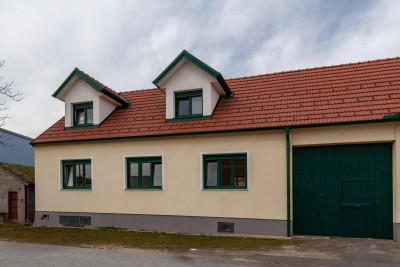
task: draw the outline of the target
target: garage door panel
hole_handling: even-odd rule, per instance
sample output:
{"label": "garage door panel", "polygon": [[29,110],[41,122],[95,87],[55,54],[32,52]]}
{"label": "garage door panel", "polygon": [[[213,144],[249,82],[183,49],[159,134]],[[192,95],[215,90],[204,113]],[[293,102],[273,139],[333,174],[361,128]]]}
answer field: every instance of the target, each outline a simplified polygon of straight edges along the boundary
{"label": "garage door panel", "polygon": [[364,179],[361,177],[357,179],[357,175],[352,180],[348,179],[342,180],[342,192],[341,223],[342,231],[341,235],[347,237],[367,237],[372,236],[371,209],[371,179]]}
{"label": "garage door panel", "polygon": [[[294,153],[294,173],[298,174],[298,183],[296,183],[297,190],[294,191],[293,200],[295,206],[294,211],[294,232],[304,234],[313,234],[317,231],[321,235],[338,235],[340,232],[339,212],[340,198],[336,196],[339,191],[339,185],[335,182],[335,178],[339,173],[339,168],[336,167],[341,154],[336,151],[332,151],[327,158],[322,155],[326,154],[324,149],[317,149],[314,147],[303,148],[301,153]],[[327,210],[332,211],[328,213],[323,212]],[[319,166],[317,169],[311,166]]]}
{"label": "garage door panel", "polygon": [[357,145],[314,147],[293,148],[293,204],[294,234],[325,235],[332,236],[392,238],[392,144],[363,144]]}

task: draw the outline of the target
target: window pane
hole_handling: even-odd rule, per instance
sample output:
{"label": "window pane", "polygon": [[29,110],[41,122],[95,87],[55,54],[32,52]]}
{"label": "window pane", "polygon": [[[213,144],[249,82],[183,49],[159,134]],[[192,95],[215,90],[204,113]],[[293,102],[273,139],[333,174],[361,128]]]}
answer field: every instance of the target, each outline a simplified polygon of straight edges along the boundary
{"label": "window pane", "polygon": [[72,187],[73,185],[73,165],[64,165],[64,185],[68,187]]}
{"label": "window pane", "polygon": [[130,163],[130,175],[129,186],[138,186],[139,184],[138,169],[138,163]]}
{"label": "window pane", "polygon": [[88,124],[92,124],[93,122],[93,108],[88,108],[87,110],[86,108],[87,122]]}
{"label": "window pane", "polygon": [[74,112],[76,112],[76,124],[80,125],[85,124],[85,114],[84,109],[78,109]]}
{"label": "window pane", "polygon": [[91,186],[92,175],[91,172],[91,164],[85,164],[85,185],[87,186]]}
{"label": "window pane", "polygon": [[231,180],[232,174],[232,160],[221,160],[221,186],[232,186],[232,178]]}
{"label": "window pane", "polygon": [[156,186],[162,186],[162,164],[160,163],[154,163],[153,166],[153,180],[154,178],[153,185]]}
{"label": "window pane", "polygon": [[151,180],[151,174],[150,170],[151,164],[149,163],[142,163],[142,186],[150,186],[152,185]]}
{"label": "window pane", "polygon": [[234,161],[235,167],[235,186],[246,186],[246,160],[244,159],[237,159]]}
{"label": "window pane", "polygon": [[84,166],[83,164],[77,164],[75,165],[76,179],[76,186],[83,186],[84,178],[83,170]]}
{"label": "window pane", "polygon": [[209,161],[205,164],[207,164],[207,178],[206,185],[209,186],[217,186],[217,165],[218,167],[217,161]]}
{"label": "window pane", "polygon": [[178,99],[178,116],[183,116],[190,115],[189,112],[189,98],[184,98],[182,99]]}
{"label": "window pane", "polygon": [[197,96],[199,97],[192,97],[192,114],[201,114],[203,113],[202,108],[202,96]]}

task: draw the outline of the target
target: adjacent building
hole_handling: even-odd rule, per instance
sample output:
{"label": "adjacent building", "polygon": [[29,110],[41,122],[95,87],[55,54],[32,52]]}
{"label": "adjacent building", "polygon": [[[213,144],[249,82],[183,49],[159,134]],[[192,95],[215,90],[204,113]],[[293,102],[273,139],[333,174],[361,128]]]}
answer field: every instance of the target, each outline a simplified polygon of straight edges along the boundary
{"label": "adjacent building", "polygon": [[78,69],[74,70],[52,95],[65,103],[65,116],[34,140],[36,176],[36,208],[35,223],[39,226],[77,225],[90,227],[110,226],[144,230],[187,233],[259,235],[266,236],[318,235],[379,238],[400,240],[400,58],[395,58],[334,66],[226,79],[217,71],[184,50],[153,82],[157,88],[118,93]]}
{"label": "adjacent building", "polygon": [[34,221],[35,202],[34,189],[34,168],[30,166],[25,166],[7,163],[0,163],[0,222],[8,221],[12,221],[20,223],[30,223]]}
{"label": "adjacent building", "polygon": [[17,133],[1,128],[0,129],[0,162],[10,163],[29,166],[34,166],[34,149],[30,143],[33,139]]}

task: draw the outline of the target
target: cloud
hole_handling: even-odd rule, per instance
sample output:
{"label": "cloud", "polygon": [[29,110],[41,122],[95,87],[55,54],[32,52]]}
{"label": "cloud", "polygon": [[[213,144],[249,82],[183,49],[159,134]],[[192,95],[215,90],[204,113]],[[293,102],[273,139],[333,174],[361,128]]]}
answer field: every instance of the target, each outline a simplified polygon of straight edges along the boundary
{"label": "cloud", "polygon": [[400,2],[396,1],[317,1],[313,0],[295,1],[245,1],[241,0],[191,1],[130,1],[126,0],[54,1],[22,1],[2,0],[0,4],[0,31],[2,35],[0,45],[0,59],[7,60],[5,67],[0,70],[0,75],[13,82],[15,89],[24,92],[24,101],[15,103],[8,100],[9,114],[13,116],[4,128],[35,137],[64,115],[64,104],[50,96],[74,68],[78,67],[114,89],[120,91],[155,87],[151,82],[182,50],[186,49],[216,69],[222,72],[225,78],[302,68],[336,64],[380,58],[400,56],[400,37],[398,33]]}

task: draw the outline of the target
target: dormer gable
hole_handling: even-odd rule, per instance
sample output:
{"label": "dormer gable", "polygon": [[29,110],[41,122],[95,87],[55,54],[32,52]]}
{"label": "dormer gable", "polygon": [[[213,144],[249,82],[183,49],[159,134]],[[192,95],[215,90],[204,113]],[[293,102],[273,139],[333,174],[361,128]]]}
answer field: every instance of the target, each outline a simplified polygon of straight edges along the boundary
{"label": "dormer gable", "polygon": [[89,76],[77,68],[75,68],[72,72],[56,91],[52,96],[64,102],[65,102],[65,128],[72,128],[95,127],[99,125],[118,107],[125,107],[129,106],[129,102],[112,90]]}
{"label": "dormer gable", "polygon": [[167,121],[172,120],[174,121],[196,119],[203,119],[210,118],[220,97],[231,97],[233,94],[223,77],[222,74],[195,57],[184,49],[170,64],[153,82],[160,89],[166,93],[166,117]]}

